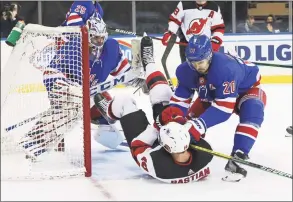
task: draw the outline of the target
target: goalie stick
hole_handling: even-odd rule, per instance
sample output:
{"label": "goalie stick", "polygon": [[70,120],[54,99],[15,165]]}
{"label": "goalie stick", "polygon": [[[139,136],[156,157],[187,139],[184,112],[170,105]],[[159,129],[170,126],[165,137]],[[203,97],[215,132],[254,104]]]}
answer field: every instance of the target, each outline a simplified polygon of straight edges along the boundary
{"label": "goalie stick", "polygon": [[190,147],[193,149],[211,154],[212,155],[225,159],[234,161],[244,165],[248,166],[265,171],[270,173],[275,174],[279,176],[288,178],[292,179],[292,174],[287,173],[279,170],[268,167],[251,162],[237,158],[211,150],[201,147],[191,144],[190,143]]}
{"label": "goalie stick", "polygon": [[39,118],[47,113],[47,109],[46,111],[44,111],[40,113],[33,117],[28,118],[16,124],[10,126],[4,129],[6,130],[4,131],[8,132],[16,128],[24,125],[32,121],[37,119],[38,118]]}
{"label": "goalie stick", "polygon": [[[143,34],[134,32],[121,29],[111,27],[107,27],[107,29],[108,29],[115,32],[128,35],[132,35],[137,37],[141,37],[145,36]],[[162,38],[155,37],[153,36],[148,36],[153,39],[162,41]],[[176,44],[185,46],[187,44],[180,42],[175,42]]]}

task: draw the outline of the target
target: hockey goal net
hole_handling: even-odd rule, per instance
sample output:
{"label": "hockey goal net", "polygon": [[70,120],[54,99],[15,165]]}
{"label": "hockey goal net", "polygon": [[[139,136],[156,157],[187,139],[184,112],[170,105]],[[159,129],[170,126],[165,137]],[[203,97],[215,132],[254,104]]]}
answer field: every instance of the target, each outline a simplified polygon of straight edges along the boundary
{"label": "hockey goal net", "polygon": [[[75,176],[91,176],[91,146],[90,123],[89,77],[88,34],[86,27],[49,27],[32,24],[27,24],[21,36],[13,50],[2,72],[1,81],[1,180],[18,179],[46,179],[63,178]],[[74,83],[80,88],[81,96],[75,99],[71,97],[69,107],[64,106],[64,96],[61,104],[56,97],[53,108],[47,87],[53,86],[55,82],[48,73],[62,74],[53,67],[62,68],[62,72]],[[70,60],[66,60],[66,54],[71,54]],[[32,151],[37,151],[36,156],[32,158]]]}

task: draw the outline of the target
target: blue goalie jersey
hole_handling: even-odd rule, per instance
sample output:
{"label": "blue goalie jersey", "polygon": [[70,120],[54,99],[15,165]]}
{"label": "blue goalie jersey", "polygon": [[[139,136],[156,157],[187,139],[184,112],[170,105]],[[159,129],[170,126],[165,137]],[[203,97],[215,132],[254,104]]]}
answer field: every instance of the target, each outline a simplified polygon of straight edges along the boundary
{"label": "blue goalie jersey", "polygon": [[[82,85],[82,62],[81,47],[80,38],[74,37],[76,36],[67,35],[68,42],[63,44],[58,48],[60,48],[48,67],[43,76],[43,83],[45,84],[47,91],[51,91],[54,83],[57,79],[69,80],[78,84]],[[90,81],[91,87],[106,80],[109,75],[116,76],[127,71],[131,68],[127,58],[122,54],[120,47],[118,42],[114,39],[109,38],[104,44],[101,54],[97,56],[91,53],[90,53],[89,57],[90,73]]]}

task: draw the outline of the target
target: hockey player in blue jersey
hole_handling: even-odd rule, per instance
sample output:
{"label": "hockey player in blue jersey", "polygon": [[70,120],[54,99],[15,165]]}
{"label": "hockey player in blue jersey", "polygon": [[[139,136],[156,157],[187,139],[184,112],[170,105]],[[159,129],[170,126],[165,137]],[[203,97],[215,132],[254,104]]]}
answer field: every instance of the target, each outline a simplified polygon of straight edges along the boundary
{"label": "hockey player in blue jersey", "polygon": [[[43,75],[43,82],[46,87],[51,106],[47,114],[42,117],[36,124],[31,131],[27,133],[22,143],[28,155],[35,157],[51,148],[53,143],[60,142],[64,137],[64,133],[73,127],[82,109],[81,105],[82,91],[81,93],[82,75],[82,66],[76,58],[81,56],[81,52],[77,50],[80,48],[80,39],[70,34],[65,34],[62,40],[64,41],[58,48],[55,58],[53,59]],[[108,34],[106,28],[106,24],[97,16],[93,14],[88,21],[89,43],[89,49],[90,81],[90,86],[94,86],[106,80],[110,75],[114,77],[124,73],[131,74],[140,73],[136,69],[131,67],[127,59],[121,52],[118,42],[114,39],[108,38]],[[98,129],[93,134],[96,140],[103,145],[110,148],[115,148],[123,143],[124,137],[113,125],[109,125],[108,121],[102,116],[103,112],[95,107],[93,100],[91,98],[91,121],[99,125]],[[37,147],[31,143],[39,139],[46,139],[38,142],[44,144],[44,141],[49,143],[44,146]],[[137,87],[142,80],[138,78],[131,81],[127,84]],[[108,92],[102,94],[109,99],[112,99]]]}
{"label": "hockey player in blue jersey", "polygon": [[[258,66],[243,60],[241,58],[218,52],[212,52],[212,48],[210,40],[206,35],[197,36],[193,36],[190,40],[186,49],[186,55],[187,61],[178,66],[176,72],[176,76],[178,80],[178,85],[171,99],[171,104],[180,108],[183,114],[192,120],[191,129],[193,136],[197,138],[206,134],[208,128],[224,122],[228,120],[232,113],[239,115],[240,121],[236,129],[234,139],[234,144],[231,155],[245,160],[249,159],[248,155],[256,140],[260,128],[264,119],[264,110],[266,103],[266,95],[260,86],[260,80],[261,78]],[[231,160],[226,164],[225,169],[229,174],[222,179],[228,181],[238,181],[247,175],[247,171]],[[198,97],[190,108],[190,102],[195,92],[197,92]]]}
{"label": "hockey player in blue jersey", "polygon": [[81,26],[86,25],[87,21],[94,15],[95,15],[101,19],[103,18],[104,13],[102,8],[100,4],[96,1],[74,1],[74,2],[71,6],[69,11],[66,15],[66,19],[65,20],[61,25],[62,26]]}

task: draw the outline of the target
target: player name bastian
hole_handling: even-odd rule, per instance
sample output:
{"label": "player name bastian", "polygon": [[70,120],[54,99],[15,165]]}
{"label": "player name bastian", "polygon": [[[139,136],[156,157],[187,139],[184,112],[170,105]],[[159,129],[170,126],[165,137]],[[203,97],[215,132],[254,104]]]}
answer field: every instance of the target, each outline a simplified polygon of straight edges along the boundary
{"label": "player name bastian", "polygon": [[[188,183],[192,181],[197,181],[205,177],[210,174],[210,170],[209,167],[205,167],[207,168],[204,168],[200,170],[196,173],[194,173],[186,177],[172,180],[171,183],[174,184],[184,183]],[[191,169],[189,172],[193,172]]]}

